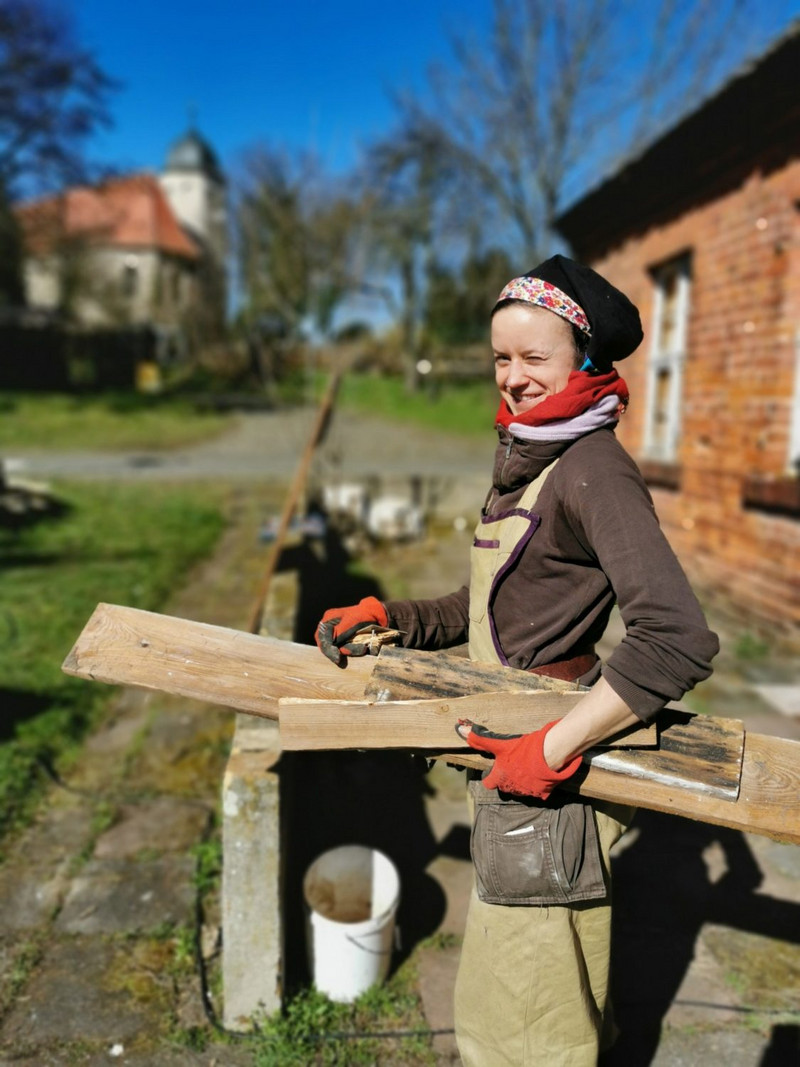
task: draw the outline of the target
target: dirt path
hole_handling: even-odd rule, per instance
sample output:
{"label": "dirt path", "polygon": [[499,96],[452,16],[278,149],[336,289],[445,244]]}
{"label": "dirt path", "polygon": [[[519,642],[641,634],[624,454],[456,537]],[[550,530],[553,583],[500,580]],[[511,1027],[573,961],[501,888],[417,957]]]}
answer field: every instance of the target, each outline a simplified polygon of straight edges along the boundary
{"label": "dirt path", "polygon": [[[293,473],[315,418],[313,409],[294,409],[286,411],[248,413],[240,415],[234,428],[219,439],[188,448],[166,452],[142,450],[125,452],[91,451],[54,453],[44,449],[18,451],[5,457],[10,470],[33,478],[128,479],[136,480],[217,478],[252,481],[268,478],[287,478]],[[456,437],[426,428],[398,424],[378,417],[339,413],[333,418],[320,459],[329,477],[407,477],[415,473],[440,478],[487,476],[495,441],[487,418],[486,436]]]}

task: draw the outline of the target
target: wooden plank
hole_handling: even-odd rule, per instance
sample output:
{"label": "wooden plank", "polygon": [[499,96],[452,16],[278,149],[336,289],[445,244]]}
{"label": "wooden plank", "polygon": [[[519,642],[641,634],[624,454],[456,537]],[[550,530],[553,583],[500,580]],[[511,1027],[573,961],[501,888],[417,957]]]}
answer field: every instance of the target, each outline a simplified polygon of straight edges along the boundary
{"label": "wooden plank", "polygon": [[[476,721],[496,732],[514,734],[534,730],[567,713],[584,697],[584,693],[543,691],[531,693],[485,694],[432,700],[377,703],[287,698],[280,699],[280,733],[282,747],[287,750],[406,748],[421,752],[453,747],[457,720],[464,718]],[[738,794],[744,744],[744,730],[740,721],[691,715],[673,710],[664,715],[659,727],[659,748],[594,750],[585,757],[588,763],[620,776],[632,776],[675,788],[735,799]]]}
{"label": "wooden plank", "polygon": [[354,699],[361,696],[374,662],[371,657],[355,660],[344,670],[339,669],[312,647],[116,605],[99,604],[63,664],[65,673],[112,684],[123,684],[180,695],[226,706],[251,714],[277,719],[279,696],[286,695]]}
{"label": "wooden plank", "polygon": [[[375,662],[371,657],[351,661],[345,670],[338,670],[313,647],[277,641],[223,628],[112,605],[99,605],[65,662],[64,669],[70,674],[115,684],[127,684],[175,693],[270,718],[277,717],[280,696],[298,696],[357,700],[362,694]],[[800,742],[748,733],[745,742],[739,797],[736,801],[695,793],[589,766],[568,786],[586,796],[644,807],[800,844]],[[448,757],[452,761],[482,767],[489,762],[477,753],[461,752]],[[624,797],[620,795],[619,783],[624,782]]]}
{"label": "wooden plank", "polygon": [[257,634],[261,627],[261,622],[270,586],[282,552],[291,521],[305,487],[314,453],[324,434],[329,421],[339,386],[341,373],[336,371],[330,377],[326,391],[317,411],[313,425],[285,500],[276,534],[257,596],[250,615],[249,632]]}
{"label": "wooden plank", "polygon": [[[767,836],[783,843],[800,844],[800,742],[792,740],[746,732],[739,795],[735,801],[720,797],[699,794],[632,777],[624,777],[624,796],[620,789],[620,776],[595,764],[593,760],[562,787],[569,792],[590,798],[654,810],[745,832]],[[456,752],[443,757],[450,763],[480,770],[490,768],[491,760],[478,753]]]}
{"label": "wooden plank", "polygon": [[[380,702],[423,699],[438,697],[458,697],[481,693],[535,692],[546,691],[578,693],[589,691],[576,683],[538,675],[493,663],[476,662],[459,656],[386,647],[381,650],[364,694],[366,698]],[[627,746],[657,746],[658,738],[655,724],[641,725],[628,728],[619,742]],[[617,744],[616,740],[609,739],[605,744]]]}
{"label": "wooden plank", "polygon": [[364,694],[366,698],[379,701],[424,699],[429,697],[462,696],[485,691],[524,691],[547,690],[563,692],[587,691],[576,683],[533,674],[494,663],[483,663],[460,656],[434,652],[414,651],[409,656],[409,650],[386,646],[381,650]]}

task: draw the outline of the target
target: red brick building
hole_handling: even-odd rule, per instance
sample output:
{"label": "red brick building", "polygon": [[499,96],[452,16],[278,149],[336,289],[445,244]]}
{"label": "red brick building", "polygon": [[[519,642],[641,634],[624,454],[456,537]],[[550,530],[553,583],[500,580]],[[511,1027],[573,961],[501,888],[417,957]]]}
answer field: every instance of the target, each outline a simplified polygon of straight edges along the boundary
{"label": "red brick building", "polygon": [[646,338],[637,354],[620,366],[633,398],[618,435],[646,473],[664,529],[696,586],[735,612],[742,629],[784,637],[800,648],[800,83],[800,27],[796,26],[768,54],[734,77],[714,96],[572,206],[559,218],[559,230],[570,241],[575,257],[594,266],[627,293],[641,310]]}

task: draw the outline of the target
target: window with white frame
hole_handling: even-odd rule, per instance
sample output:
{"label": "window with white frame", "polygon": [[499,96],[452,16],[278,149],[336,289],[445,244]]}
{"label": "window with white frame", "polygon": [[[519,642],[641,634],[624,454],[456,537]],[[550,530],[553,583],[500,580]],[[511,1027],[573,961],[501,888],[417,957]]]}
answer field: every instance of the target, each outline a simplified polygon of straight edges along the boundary
{"label": "window with white frame", "polygon": [[648,369],[644,449],[646,456],[652,460],[673,463],[677,458],[680,427],[684,365],[686,357],[686,344],[690,289],[690,255],[684,254],[652,269],[651,273],[654,285],[654,304],[652,338]]}
{"label": "window with white frame", "polygon": [[139,286],[139,265],[138,258],[134,255],[127,255],[124,260],[120,282],[121,293],[126,298],[131,299],[136,296]]}

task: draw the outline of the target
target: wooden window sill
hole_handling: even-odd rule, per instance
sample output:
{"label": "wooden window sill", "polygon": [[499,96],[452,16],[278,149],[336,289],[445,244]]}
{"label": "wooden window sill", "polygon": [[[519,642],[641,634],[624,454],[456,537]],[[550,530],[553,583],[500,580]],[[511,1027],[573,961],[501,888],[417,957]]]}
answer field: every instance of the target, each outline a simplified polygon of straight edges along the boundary
{"label": "wooden window sill", "polygon": [[800,479],[791,476],[771,477],[760,475],[753,475],[745,478],[743,482],[742,493],[743,506],[747,509],[763,511],[767,513],[792,517],[800,517]]}
{"label": "wooden window sill", "polygon": [[680,464],[648,459],[641,459],[638,464],[645,481],[649,487],[679,491],[681,484],[681,469]]}

